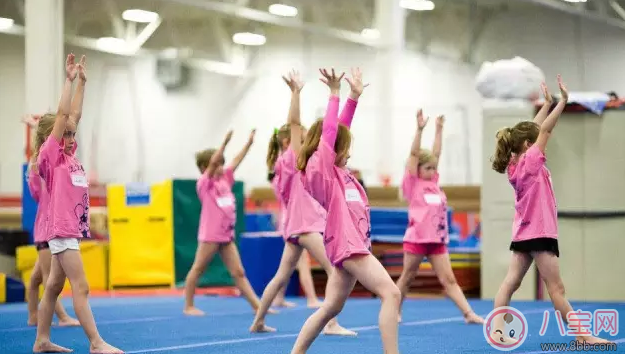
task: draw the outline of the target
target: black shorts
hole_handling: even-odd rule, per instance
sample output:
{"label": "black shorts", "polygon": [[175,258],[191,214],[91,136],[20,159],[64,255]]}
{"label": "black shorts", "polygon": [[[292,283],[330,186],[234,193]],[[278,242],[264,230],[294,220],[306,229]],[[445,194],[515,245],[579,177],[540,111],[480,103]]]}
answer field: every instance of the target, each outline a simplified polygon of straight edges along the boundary
{"label": "black shorts", "polygon": [[36,244],[35,242],[36,250],[38,251],[46,249],[49,249],[49,245],[48,242],[37,242]]}
{"label": "black shorts", "polygon": [[558,243],[557,239],[542,237],[544,238],[539,238],[522,241],[515,241],[511,242],[510,246],[510,250],[516,252],[527,254],[534,252],[548,252],[552,253],[559,258],[559,250]]}

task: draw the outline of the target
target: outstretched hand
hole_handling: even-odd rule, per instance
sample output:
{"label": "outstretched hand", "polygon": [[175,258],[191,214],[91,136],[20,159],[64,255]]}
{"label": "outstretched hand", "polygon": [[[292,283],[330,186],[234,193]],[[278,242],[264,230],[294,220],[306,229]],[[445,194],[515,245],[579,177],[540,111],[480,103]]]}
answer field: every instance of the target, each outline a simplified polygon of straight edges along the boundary
{"label": "outstretched hand", "polygon": [[301,92],[302,88],[303,88],[304,84],[301,80],[301,78],[299,72],[295,70],[291,70],[288,75],[289,76],[282,76],[283,79],[287,85],[288,85],[292,92],[297,92],[297,93]]}
{"label": "outstretched hand", "polygon": [[546,103],[551,103],[553,102],[553,98],[548,90],[548,88],[545,82],[542,82],[541,85],[541,90],[545,99]]}
{"label": "outstretched hand", "polygon": [[248,140],[248,144],[251,145],[253,143],[256,131],[256,129],[252,129],[252,131],[250,133]]}
{"label": "outstretched hand", "polygon": [[27,125],[32,128],[36,128],[40,117],[39,115],[24,115],[21,119],[21,121]]}
{"label": "outstretched hand", "polygon": [[226,135],[224,141],[224,145],[227,145],[231,139],[233,134],[233,132],[231,129]]}
{"label": "outstretched hand", "polygon": [[427,123],[429,119],[429,116],[428,118],[424,118],[422,109],[419,109],[416,116],[417,120],[417,125],[419,130],[423,130]]}
{"label": "outstretched hand", "polygon": [[329,87],[331,91],[339,91],[340,89],[341,80],[342,80],[345,74],[344,72],[339,76],[337,76],[334,69],[333,70],[332,68],[330,73],[325,69],[319,69],[319,70],[322,75],[324,77],[319,79]]}
{"label": "outstretched hand", "polygon": [[345,79],[348,83],[350,85],[351,91],[352,98],[357,98],[362,94],[364,90],[370,84],[363,84],[362,77],[362,71],[358,68],[352,68],[351,71],[352,78],[346,77]]}
{"label": "outstretched hand", "polygon": [[436,127],[440,129],[441,128],[443,127],[445,120],[445,119],[444,115],[441,115],[436,118]]}
{"label": "outstretched hand", "polygon": [[86,57],[87,56],[83,55],[80,60],[79,64],[77,66],[78,74],[80,79],[84,82],[88,81],[87,80],[86,73]]}
{"label": "outstretched hand", "polygon": [[557,76],[558,85],[560,90],[561,96],[561,100],[566,102],[567,101],[568,101],[569,96],[568,91],[565,86],[560,75]]}
{"label": "outstretched hand", "polygon": [[75,62],[75,57],[73,53],[67,56],[66,63],[66,72],[67,78],[71,81],[73,81],[76,77],[78,73],[78,70],[77,65]]}

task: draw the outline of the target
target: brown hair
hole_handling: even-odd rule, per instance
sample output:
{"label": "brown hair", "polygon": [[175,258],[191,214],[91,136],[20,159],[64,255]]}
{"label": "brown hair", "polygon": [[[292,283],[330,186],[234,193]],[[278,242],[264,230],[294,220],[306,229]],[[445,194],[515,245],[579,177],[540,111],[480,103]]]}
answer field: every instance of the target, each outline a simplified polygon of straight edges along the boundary
{"label": "brown hair", "polygon": [[522,153],[525,147],[525,142],[532,144],[536,142],[539,132],[539,127],[536,123],[529,121],[518,122],[513,128],[506,127],[500,130],[496,133],[497,142],[495,154],[491,159],[492,163],[492,169],[500,173],[504,173],[509,164],[513,154],[517,155]]}
{"label": "brown hair", "polygon": [[[307,165],[309,159],[317,149],[321,140],[323,120],[318,120],[312,125],[307,134],[298,157],[297,166],[299,170],[304,171]],[[351,143],[351,134],[349,130],[346,126],[339,124],[338,128],[337,137],[334,146],[334,150],[337,155],[336,160],[339,161],[348,154]]]}
{"label": "brown hair", "polygon": [[282,148],[282,140],[290,138],[290,125],[286,124],[279,129],[275,129],[272,134],[269,144],[266,162],[270,175],[273,172],[277,159]]}
{"label": "brown hair", "polygon": [[[196,164],[201,173],[205,173],[204,172],[208,167],[210,163],[212,156],[218,151],[215,149],[207,149],[196,153],[195,157],[196,159]],[[222,164],[225,162],[223,158],[222,159]]]}
{"label": "brown hair", "polygon": [[40,152],[41,147],[45,142],[52,132],[55,123],[56,115],[51,113],[47,113],[40,118],[38,122],[33,144],[33,153],[30,164],[29,168],[36,168],[38,156]]}

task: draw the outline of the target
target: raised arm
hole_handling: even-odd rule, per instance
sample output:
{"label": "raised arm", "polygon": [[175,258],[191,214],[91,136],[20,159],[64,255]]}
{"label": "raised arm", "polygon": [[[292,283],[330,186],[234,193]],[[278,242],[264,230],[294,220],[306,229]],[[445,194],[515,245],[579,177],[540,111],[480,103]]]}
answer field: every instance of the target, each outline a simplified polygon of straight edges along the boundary
{"label": "raised arm", "polygon": [[226,135],[221,145],[218,149],[212,156],[209,162],[209,164],[205,172],[209,177],[213,177],[216,170],[220,163],[223,158],[224,151],[230,140],[232,136],[232,131],[229,131]]}
{"label": "raised arm", "polygon": [[299,72],[292,70],[287,77],[283,76],[283,79],[287,84],[291,90],[291,99],[287,123],[290,125],[290,145],[296,155],[296,157],[301,148],[301,143],[303,131],[300,120],[300,94],[304,85],[300,78]]}
{"label": "raised arm", "polygon": [[339,77],[336,74],[333,68],[330,73],[325,69],[319,69],[323,77],[319,79],[323,82],[330,88],[330,97],[322,127],[322,134],[321,139],[333,150],[335,144],[338,132],[338,112],[340,88],[340,84],[344,74],[343,72]]}
{"label": "raised arm", "polygon": [[541,85],[541,89],[543,94],[545,98],[545,102],[532,121],[540,126],[545,120],[553,103],[553,99],[551,95],[548,90],[547,85],[543,82]]}
{"label": "raised arm", "polygon": [[68,54],[66,62],[66,78],[57,112],[54,126],[51,134],[59,143],[62,139],[70,113],[70,108],[72,92],[72,84],[78,73],[77,66],[74,62],[74,54]]}
{"label": "raised arm", "polygon": [[437,165],[441,154],[442,148],[442,134],[444,123],[444,117],[445,116],[441,115],[437,117],[436,122],[436,128],[434,141],[432,151],[433,155],[436,157]]}
{"label": "raised arm", "polygon": [[249,151],[249,150],[253,143],[253,141],[255,134],[255,129],[253,129],[250,134],[248,140],[243,148],[234,158],[230,166],[231,166],[232,170],[235,171],[243,160]]}
{"label": "raised arm", "polygon": [[567,104],[568,100],[568,92],[566,88],[563,83],[560,74],[557,78],[561,95],[560,99],[556,106],[540,126],[540,129],[536,144],[543,154],[545,153],[546,146],[552,132],[552,131],[557,123],[557,121]]}
{"label": "raised arm", "polygon": [[85,85],[87,80],[86,75],[86,57],[83,55],[77,67],[78,73],[78,82],[74,96],[72,100],[71,105],[70,119],[78,126],[79,123],[82,116],[82,111],[84,96]]}
{"label": "raised arm", "polygon": [[350,128],[355,112],[358,102],[359,97],[361,96],[364,90],[369,84],[364,85],[362,81],[362,71],[358,68],[352,68],[351,73],[353,78],[346,77],[345,79],[350,86],[351,90],[347,100],[343,108],[339,117],[339,123],[344,125],[348,128]]}
{"label": "raised arm", "polygon": [[407,163],[406,168],[409,170],[410,174],[416,175],[419,162],[419,154],[421,143],[421,138],[423,130],[428,122],[429,118],[424,119],[423,113],[421,109],[419,109],[416,116],[417,118],[417,129],[412,143],[409,157]]}

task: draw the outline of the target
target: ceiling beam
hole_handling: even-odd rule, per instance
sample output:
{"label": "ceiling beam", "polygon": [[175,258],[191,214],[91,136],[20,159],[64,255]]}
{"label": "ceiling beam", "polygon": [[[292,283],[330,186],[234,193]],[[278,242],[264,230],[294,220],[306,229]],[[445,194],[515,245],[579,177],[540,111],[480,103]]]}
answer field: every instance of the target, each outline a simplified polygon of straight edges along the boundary
{"label": "ceiling beam", "polygon": [[274,15],[268,12],[241,6],[234,3],[228,3],[215,1],[195,0],[160,0],[160,1],[196,7],[202,9],[258,22],[279,26],[298,29],[310,33],[334,38],[345,41],[369,46],[376,47],[378,43],[376,40],[372,40],[362,37],[360,33],[307,23],[297,18],[287,18]]}
{"label": "ceiling beam", "polygon": [[[248,76],[247,68],[241,66],[240,64],[234,65],[230,63],[194,58],[180,58],[182,62],[195,68],[223,75],[234,76]],[[112,53],[101,48],[97,44],[97,39],[79,36],[65,35],[65,43],[78,47],[104,53],[113,54],[128,57],[157,57],[161,52],[140,48],[135,51],[118,52]],[[15,35],[20,36],[25,36],[25,26],[13,25],[12,27],[0,31],[0,33]]]}
{"label": "ceiling beam", "polygon": [[625,21],[614,18],[607,15],[603,15],[598,12],[569,5],[566,3],[559,0],[524,0],[527,2],[532,3],[573,15],[579,16],[583,18],[625,30]]}

